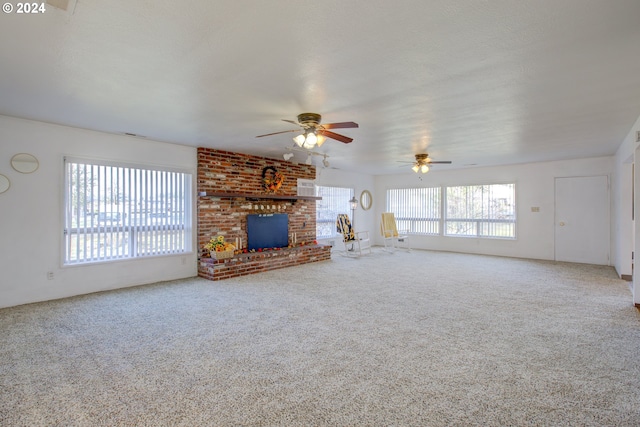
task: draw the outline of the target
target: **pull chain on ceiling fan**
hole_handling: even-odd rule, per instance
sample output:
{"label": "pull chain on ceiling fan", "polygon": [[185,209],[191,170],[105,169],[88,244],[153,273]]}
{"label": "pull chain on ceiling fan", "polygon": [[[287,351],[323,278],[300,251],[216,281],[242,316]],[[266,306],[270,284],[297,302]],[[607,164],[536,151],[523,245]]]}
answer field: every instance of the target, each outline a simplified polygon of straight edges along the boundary
{"label": "pull chain on ceiling fan", "polygon": [[[327,137],[345,143],[350,143],[354,139],[330,131],[327,129],[348,128],[359,128],[358,124],[354,122],[347,122],[333,123],[320,125],[321,115],[314,113],[302,113],[297,116],[297,123],[291,120],[283,119],[283,121],[297,125],[302,128],[302,133],[292,139],[300,148],[311,149],[317,146],[321,146],[325,141]],[[299,129],[295,129],[255,136],[262,137],[291,132],[299,132]]]}

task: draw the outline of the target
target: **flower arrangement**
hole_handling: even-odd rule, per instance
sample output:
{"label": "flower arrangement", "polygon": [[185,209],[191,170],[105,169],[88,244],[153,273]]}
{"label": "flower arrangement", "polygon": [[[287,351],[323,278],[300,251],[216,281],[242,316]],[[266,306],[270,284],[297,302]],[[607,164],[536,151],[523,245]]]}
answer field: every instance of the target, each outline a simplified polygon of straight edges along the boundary
{"label": "flower arrangement", "polygon": [[232,257],[235,250],[236,249],[234,245],[225,241],[223,235],[219,235],[216,237],[211,239],[208,243],[204,245],[204,249],[208,250],[212,258],[217,258],[219,259],[225,257]]}
{"label": "flower arrangement", "polygon": [[271,166],[266,166],[268,167],[263,168],[262,175],[263,183],[265,190],[269,193],[274,193],[281,188],[284,178],[283,174],[277,171],[277,169]]}

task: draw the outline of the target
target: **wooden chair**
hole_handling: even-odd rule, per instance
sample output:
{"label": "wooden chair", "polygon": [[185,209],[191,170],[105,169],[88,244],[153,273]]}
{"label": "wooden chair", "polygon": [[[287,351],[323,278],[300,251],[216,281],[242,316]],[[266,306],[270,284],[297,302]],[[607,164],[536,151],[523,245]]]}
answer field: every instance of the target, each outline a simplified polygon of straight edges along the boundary
{"label": "wooden chair", "polygon": [[381,232],[384,242],[385,250],[390,250],[392,251],[399,248],[410,250],[408,230],[398,230],[394,214],[390,212],[382,213],[381,228]]}
{"label": "wooden chair", "polygon": [[367,253],[371,253],[371,245],[368,231],[363,231],[357,232],[353,230],[348,214],[338,214],[336,222],[336,230],[342,235],[342,239],[345,249],[345,254],[348,256],[359,256],[363,255],[363,251],[367,251]]}

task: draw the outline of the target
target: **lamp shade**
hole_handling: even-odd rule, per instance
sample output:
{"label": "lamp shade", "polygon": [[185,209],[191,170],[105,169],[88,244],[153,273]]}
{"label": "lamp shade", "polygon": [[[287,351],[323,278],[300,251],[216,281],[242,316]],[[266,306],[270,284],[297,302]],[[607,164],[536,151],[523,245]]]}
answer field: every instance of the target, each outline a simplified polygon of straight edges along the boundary
{"label": "lamp shade", "polygon": [[315,146],[317,142],[317,136],[312,132],[308,132],[306,138],[305,145]]}
{"label": "lamp shade", "polygon": [[305,142],[305,135],[301,134],[293,138],[294,142],[300,147],[304,147],[303,146]]}

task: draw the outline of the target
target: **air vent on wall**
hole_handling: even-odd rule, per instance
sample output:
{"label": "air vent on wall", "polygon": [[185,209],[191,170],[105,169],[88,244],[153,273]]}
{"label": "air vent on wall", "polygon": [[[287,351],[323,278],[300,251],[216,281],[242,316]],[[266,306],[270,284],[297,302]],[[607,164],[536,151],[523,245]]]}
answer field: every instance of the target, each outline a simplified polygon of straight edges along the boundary
{"label": "air vent on wall", "polygon": [[297,196],[315,196],[315,182],[312,180],[297,178]]}
{"label": "air vent on wall", "polygon": [[140,138],[144,138],[146,139],[148,137],[141,135],[138,134],[127,132],[122,133],[127,136],[135,137]]}

